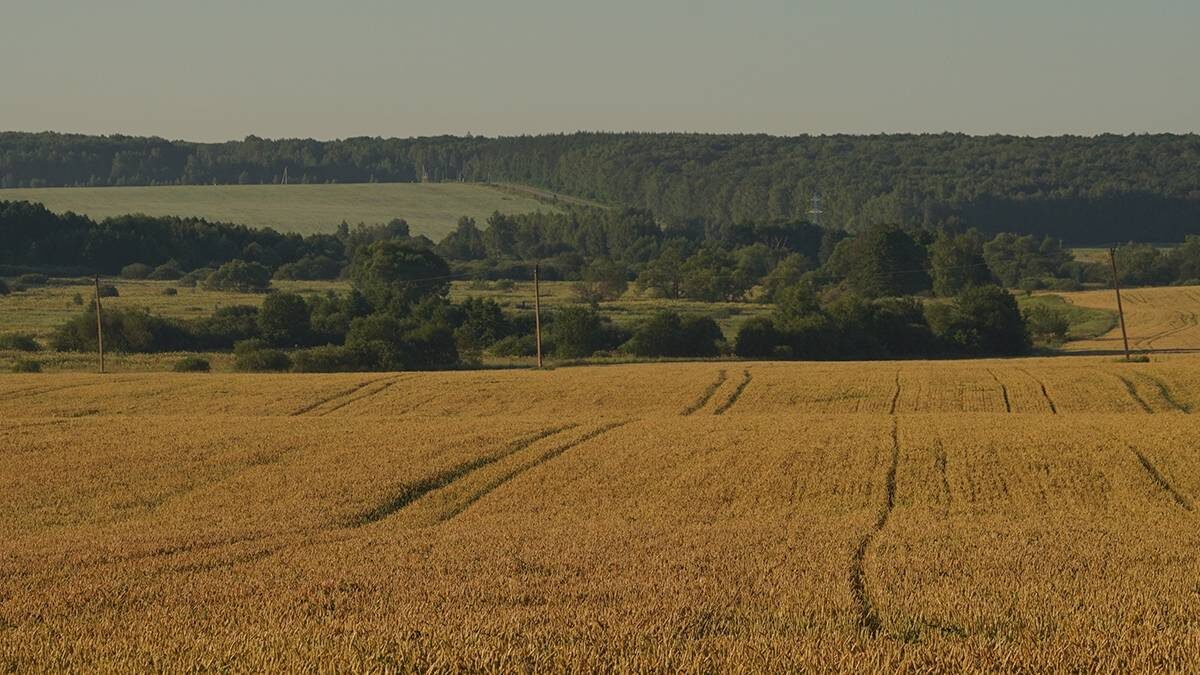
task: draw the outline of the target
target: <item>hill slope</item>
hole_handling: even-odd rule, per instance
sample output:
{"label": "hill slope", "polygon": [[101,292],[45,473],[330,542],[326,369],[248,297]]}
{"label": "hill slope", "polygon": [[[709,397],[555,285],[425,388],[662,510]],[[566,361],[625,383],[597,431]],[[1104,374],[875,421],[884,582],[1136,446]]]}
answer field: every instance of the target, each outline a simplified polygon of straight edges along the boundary
{"label": "hill slope", "polygon": [[368,183],[364,184],[231,185],[71,188],[21,188],[0,190],[0,200],[26,200],[41,203],[54,212],[74,211],[97,219],[131,213],[159,216],[202,217],[211,221],[231,222],[254,227],[271,227],[282,232],[334,232],[339,222],[377,224],[399,217],[408,221],[414,234],[425,234],[436,241],[453,229],[458,219],[465,215],[476,219],[481,226],[492,212],[524,213],[555,208],[519,191],[471,183]]}
{"label": "hill slope", "polygon": [[1081,246],[1127,241],[1173,242],[1200,230],[1200,135],[1061,137],[968,136],[960,134],[783,137],[748,135],[584,133],[500,138],[448,137],[405,139],[359,138],[331,141],[256,138],[215,144],[120,136],[0,133],[0,187],[112,185],[278,183],[286,171],[294,183],[412,182],[421,179],[520,183],[611,204],[648,208],[666,219],[697,219],[725,223],[807,218],[813,194],[823,195],[824,223],[853,230],[878,222],[935,227],[941,225],[970,226],[989,232],[1009,231],[1052,235]]}

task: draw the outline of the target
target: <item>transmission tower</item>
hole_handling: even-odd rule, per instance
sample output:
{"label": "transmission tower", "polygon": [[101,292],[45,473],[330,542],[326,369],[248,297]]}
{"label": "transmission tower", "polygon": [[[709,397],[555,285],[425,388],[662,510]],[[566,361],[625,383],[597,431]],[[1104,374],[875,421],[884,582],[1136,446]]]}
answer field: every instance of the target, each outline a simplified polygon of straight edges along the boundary
{"label": "transmission tower", "polygon": [[814,225],[821,226],[821,217],[824,212],[821,206],[821,197],[819,193],[814,193],[811,202],[811,207],[808,212],[811,221]]}

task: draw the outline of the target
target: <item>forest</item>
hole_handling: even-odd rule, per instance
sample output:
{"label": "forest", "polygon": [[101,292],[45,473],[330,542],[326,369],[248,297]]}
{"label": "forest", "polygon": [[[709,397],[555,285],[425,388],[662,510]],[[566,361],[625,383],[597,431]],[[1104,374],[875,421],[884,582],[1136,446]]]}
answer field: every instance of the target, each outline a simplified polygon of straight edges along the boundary
{"label": "forest", "polygon": [[821,224],[855,233],[882,222],[923,229],[974,229],[989,235],[1005,232],[1054,237],[1072,245],[1099,245],[1126,242],[1181,242],[1187,234],[1200,234],[1200,135],[1063,136],[1059,137],[972,136],[960,134],[778,137],[762,135],[591,133],[510,137],[353,138],[333,141],[249,138],[222,143],[198,143],[142,137],[0,132],[0,187],[23,187],[310,182],[482,181],[520,183],[618,206],[647,209],[668,224],[714,226],[807,219],[815,195],[821,196]]}

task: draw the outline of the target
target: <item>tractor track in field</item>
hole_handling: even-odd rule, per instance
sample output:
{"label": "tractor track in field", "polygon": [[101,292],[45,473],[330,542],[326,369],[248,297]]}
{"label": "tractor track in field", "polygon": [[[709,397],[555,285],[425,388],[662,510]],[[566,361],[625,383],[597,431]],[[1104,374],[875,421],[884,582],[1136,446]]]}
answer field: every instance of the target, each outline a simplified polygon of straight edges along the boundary
{"label": "tractor track in field", "polygon": [[898,370],[895,377],[895,388],[890,402],[889,415],[895,416],[899,399],[901,395],[901,390],[900,373]]}
{"label": "tractor track in field", "polygon": [[442,472],[407,485],[391,499],[360,515],[345,525],[349,527],[359,527],[380,521],[403,509],[427,494],[446,487],[470,474],[531,446],[538,441],[553,435],[576,428],[579,424],[569,424],[544,429],[516,440],[497,451],[459,464]]}
{"label": "tractor track in field", "polygon": [[1035,376],[1027,370],[1018,367],[1018,370],[1026,375],[1036,383],[1039,385],[1042,395],[1049,407],[1051,414],[1058,414],[1057,406],[1048,391],[1044,381]]}
{"label": "tractor track in field", "polygon": [[1130,449],[1134,454],[1151,480],[1160,488],[1164,491],[1182,508],[1190,512],[1194,510],[1191,500],[1178,491],[1161,473],[1149,459],[1144,454],[1130,445]]}
{"label": "tractor track in field", "polygon": [[0,393],[0,401],[16,400],[74,389],[112,384],[122,384],[136,381],[136,378],[115,379],[111,380],[69,384],[49,387],[41,385]]}
{"label": "tractor track in field", "polygon": [[886,493],[885,503],[878,513],[872,528],[861,539],[852,556],[849,581],[851,594],[857,613],[857,624],[872,638],[877,636],[881,628],[881,622],[866,585],[866,556],[869,548],[875,538],[886,526],[895,505],[896,485],[896,477],[899,459],[898,420],[893,415],[892,422],[891,462],[885,479]]}
{"label": "tractor track in field", "polygon": [[1128,378],[1114,374],[1114,377],[1120,381],[1130,398],[1137,404],[1148,414],[1153,414],[1153,409],[1138,393],[1135,386]]}
{"label": "tractor track in field", "polygon": [[390,378],[382,378],[371,383],[384,382],[383,385],[377,388],[368,390],[360,389],[358,391],[363,393],[351,396],[330,407],[315,413],[314,416],[325,416],[350,405],[375,396],[384,392],[402,380],[401,374]]}
{"label": "tractor track in field", "polygon": [[321,406],[345,397],[350,397],[369,386],[386,378],[385,376],[380,378],[373,378],[346,389],[341,390],[330,395],[318,399],[294,411],[288,415],[293,417],[307,415]]}
{"label": "tractor track in field", "polygon": [[721,369],[716,378],[702,393],[697,399],[680,413],[681,416],[689,416],[695,413],[704,407],[712,398],[716,392],[727,379],[727,373],[725,369]]}
{"label": "tractor track in field", "polygon": [[940,438],[935,439],[935,465],[939,474],[942,491],[945,499],[945,503],[948,509],[951,498],[951,491],[948,479],[947,468],[948,458]]}
{"label": "tractor track in field", "polygon": [[713,414],[716,415],[722,415],[736,403],[752,380],[752,376],[748,370],[744,370],[742,379],[734,390],[727,399],[715,408]]}
{"label": "tractor track in field", "polygon": [[1012,410],[1008,388],[990,368],[987,371],[1000,387],[1002,392],[1004,402],[1007,413],[1012,413]]}
{"label": "tractor track in field", "polygon": [[490,481],[481,489],[471,494],[438,520],[439,523],[449,521],[465,511],[472,505],[492,492],[520,475],[538,467],[562,455],[569,450],[618,428],[630,424],[634,420],[623,420],[606,424],[591,431],[576,439],[558,446],[548,451],[535,461],[514,469]]}
{"label": "tractor track in field", "polygon": [[1160,378],[1145,374],[1139,374],[1140,378],[1155,388],[1163,401],[1176,410],[1186,414],[1191,414],[1191,409],[1189,405],[1179,402],[1174,396],[1167,384]]}

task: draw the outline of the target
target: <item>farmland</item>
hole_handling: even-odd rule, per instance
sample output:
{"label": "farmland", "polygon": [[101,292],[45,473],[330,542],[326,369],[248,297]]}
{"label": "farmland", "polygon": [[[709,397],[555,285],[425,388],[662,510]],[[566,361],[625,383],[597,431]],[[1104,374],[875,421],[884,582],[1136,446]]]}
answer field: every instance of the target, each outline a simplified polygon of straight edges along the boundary
{"label": "farmland", "polygon": [[482,224],[494,212],[525,213],[555,208],[537,200],[540,195],[514,188],[502,188],[472,183],[370,183],[364,184],[228,185],[133,187],[0,189],[0,200],[24,200],[40,202],[54,212],[74,211],[97,219],[134,213],[156,216],[202,217],[211,221],[229,222],[255,227],[270,227],[282,232],[313,233],[333,233],[340,222],[378,224],[400,217],[408,221],[414,235],[423,234],[437,241],[453,229],[460,216],[470,216]]}
{"label": "farmland", "polygon": [[[1122,294],[1130,348],[1139,351],[1165,351],[1200,350],[1200,287],[1192,286],[1126,289]],[[1086,291],[1060,294],[1070,303],[1078,306],[1112,311],[1116,310],[1115,294],[1111,291]],[[1116,327],[1097,338],[1070,343],[1069,349],[1076,351],[1117,351],[1123,348],[1120,327]]]}
{"label": "farmland", "polygon": [[1200,649],[1200,542],[1193,508],[1200,495],[1197,356],[1168,354],[1143,365],[1085,356],[1008,360],[800,364],[676,363],[517,371],[320,375],[49,374],[0,376],[0,489],[6,497],[0,516],[0,663],[7,669],[285,669],[318,662],[340,669],[592,669],[737,670],[962,668],[985,658],[1013,669],[1193,669]]}

